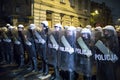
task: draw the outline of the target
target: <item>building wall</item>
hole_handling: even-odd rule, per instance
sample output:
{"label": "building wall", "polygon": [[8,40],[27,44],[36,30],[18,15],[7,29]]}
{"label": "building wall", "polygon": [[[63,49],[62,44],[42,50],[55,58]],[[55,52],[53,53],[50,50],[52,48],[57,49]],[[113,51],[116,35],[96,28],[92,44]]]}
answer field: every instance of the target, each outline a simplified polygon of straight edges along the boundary
{"label": "building wall", "polygon": [[[89,24],[89,23],[90,7],[90,5],[89,7],[90,1],[88,0],[38,0],[34,0],[33,9],[34,23],[38,25],[39,25],[40,22],[44,20],[47,20],[48,21],[50,25],[48,26],[53,27],[53,25],[57,23],[61,23],[64,26],[68,25],[71,26],[75,26],[77,27],[81,25],[84,26],[87,24]],[[85,5],[86,1],[88,2],[87,6],[88,6],[86,9]],[[70,1],[73,3],[71,5]]]}
{"label": "building wall", "polygon": [[48,21],[50,25],[48,26],[52,27],[52,26],[57,23],[61,23],[64,27],[65,25],[72,26],[81,26],[79,25],[86,26],[84,25],[89,24],[90,6],[90,0],[0,0],[0,22],[2,22],[4,18],[4,23],[10,23],[14,25],[17,25],[21,23],[24,24],[36,23],[34,24],[39,25],[40,22],[44,20],[46,20]]}

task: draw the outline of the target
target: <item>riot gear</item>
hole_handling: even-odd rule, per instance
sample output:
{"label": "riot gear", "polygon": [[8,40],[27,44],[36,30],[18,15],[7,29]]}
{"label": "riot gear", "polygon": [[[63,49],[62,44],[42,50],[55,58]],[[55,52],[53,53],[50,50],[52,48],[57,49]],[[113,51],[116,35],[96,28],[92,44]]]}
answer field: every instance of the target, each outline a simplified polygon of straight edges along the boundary
{"label": "riot gear", "polygon": [[77,37],[78,35],[76,42],[76,51],[75,64],[75,68],[76,66],[75,71],[80,74],[81,72],[83,74],[84,80],[91,80],[92,74],[92,57],[91,42],[92,42],[91,39],[91,31],[89,29],[85,28],[84,27],[81,31],[81,33],[79,32],[77,32]]}
{"label": "riot gear", "polygon": [[41,59],[42,59],[42,64],[40,72],[41,72],[45,75],[47,75],[49,73],[48,69],[48,65],[46,57],[47,49],[46,51],[47,47],[47,42],[48,44],[47,40],[48,42],[48,36],[47,38],[48,32],[48,22],[47,21],[43,21],[43,23],[42,21],[40,27],[42,27],[42,29],[40,33],[41,37],[41,42],[39,51]]}
{"label": "riot gear", "polygon": [[74,80],[74,68],[75,70],[74,63],[74,55],[75,41],[75,28],[73,27],[69,27],[65,32],[61,32],[60,39],[60,51],[58,59],[59,60],[58,63],[59,69],[63,70],[64,71],[68,71],[69,73],[69,75],[67,79],[70,80]]}
{"label": "riot gear", "polygon": [[24,34],[25,36],[24,31],[24,27],[21,23],[19,26],[18,24],[18,31],[16,31],[15,36],[16,34],[15,38],[16,38],[14,42],[14,45],[15,51],[17,54],[18,57],[19,55],[19,68],[23,67],[25,63],[25,57],[24,59],[25,49],[25,39]]}
{"label": "riot gear", "polygon": [[[33,71],[37,71],[37,60],[36,57],[37,59],[36,50],[35,38],[34,34],[35,36],[35,30],[36,32],[35,28],[36,28],[35,24],[30,24],[29,27],[27,35],[26,48],[29,54],[30,58],[30,68],[33,68]],[[33,64],[32,65],[32,63],[33,63]]]}
{"label": "riot gear", "polygon": [[[103,38],[98,40],[95,45],[97,48],[96,53],[98,54],[95,54],[95,59],[97,59],[97,69],[98,67],[97,72],[97,79],[100,80],[116,80],[116,72],[115,72],[117,67],[116,66],[116,62],[118,59],[118,57],[117,56],[119,51],[117,50],[119,50],[118,47],[118,40],[116,36],[117,36],[116,33],[116,32],[113,26],[109,25],[107,27],[106,25],[103,29],[104,38],[103,36]],[[112,46],[111,43],[114,43]],[[112,76],[109,76],[110,75]]]}
{"label": "riot gear", "polygon": [[52,76],[51,75],[51,80],[59,80],[60,78],[58,66],[58,54],[59,50],[58,52],[59,47],[60,37],[60,32],[62,28],[62,25],[58,23],[59,24],[55,24],[54,29],[55,27],[54,31],[49,32],[51,31],[49,31],[48,40],[48,51],[47,55],[48,63],[52,65],[54,68],[54,72]]}
{"label": "riot gear", "polygon": [[6,24],[6,28],[7,28],[12,25],[9,24]]}
{"label": "riot gear", "polygon": [[13,53],[12,40],[8,37],[7,32],[8,31],[6,27],[1,28],[3,29],[3,34],[2,32],[3,40],[3,45],[4,49],[3,52],[5,55],[6,62],[10,64],[11,63],[13,62]]}
{"label": "riot gear", "polygon": [[48,27],[48,22],[46,21],[42,21],[41,23],[43,26],[41,27]]}

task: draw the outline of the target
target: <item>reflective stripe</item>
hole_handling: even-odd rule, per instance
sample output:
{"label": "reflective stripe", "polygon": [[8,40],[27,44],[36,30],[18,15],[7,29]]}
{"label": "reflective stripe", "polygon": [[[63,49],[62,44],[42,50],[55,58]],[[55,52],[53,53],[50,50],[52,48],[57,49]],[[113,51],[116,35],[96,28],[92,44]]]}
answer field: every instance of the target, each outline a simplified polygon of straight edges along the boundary
{"label": "reflective stripe", "polygon": [[61,51],[65,51],[64,48],[65,47],[59,47],[60,52]]}
{"label": "reflective stripe", "polygon": [[11,39],[3,39],[4,42],[11,42]]}
{"label": "reflective stripe", "polygon": [[82,54],[82,50],[78,48],[75,48],[75,52],[79,54]]}
{"label": "reflective stripe", "polygon": [[52,48],[58,50],[59,46],[57,45],[53,45],[49,43],[48,46],[50,48]]}
{"label": "reflective stripe", "polygon": [[25,43],[29,46],[31,46],[32,45],[30,41],[26,41]]}
{"label": "reflective stripe", "polygon": [[20,44],[22,43],[19,41],[15,41],[14,43],[19,45]]}

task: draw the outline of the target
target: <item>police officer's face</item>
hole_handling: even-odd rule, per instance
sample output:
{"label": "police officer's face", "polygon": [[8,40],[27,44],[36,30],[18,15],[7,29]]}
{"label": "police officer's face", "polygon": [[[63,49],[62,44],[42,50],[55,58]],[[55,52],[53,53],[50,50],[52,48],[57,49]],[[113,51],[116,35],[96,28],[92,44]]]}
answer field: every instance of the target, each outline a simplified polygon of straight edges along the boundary
{"label": "police officer's face", "polygon": [[57,26],[55,26],[55,30],[58,31],[61,29]]}
{"label": "police officer's face", "polygon": [[90,35],[87,33],[82,33],[82,38],[86,39],[90,39]]}
{"label": "police officer's face", "polygon": [[18,31],[22,31],[24,29],[22,28],[18,28]]}
{"label": "police officer's face", "polygon": [[73,35],[73,31],[69,30],[67,30],[67,35]]}
{"label": "police officer's face", "polygon": [[103,33],[104,31],[104,36],[107,37],[111,37],[112,36],[112,32],[109,30],[104,30]]}
{"label": "police officer's face", "polygon": [[43,29],[42,30],[46,29],[44,26],[44,24],[42,24],[39,26]]}

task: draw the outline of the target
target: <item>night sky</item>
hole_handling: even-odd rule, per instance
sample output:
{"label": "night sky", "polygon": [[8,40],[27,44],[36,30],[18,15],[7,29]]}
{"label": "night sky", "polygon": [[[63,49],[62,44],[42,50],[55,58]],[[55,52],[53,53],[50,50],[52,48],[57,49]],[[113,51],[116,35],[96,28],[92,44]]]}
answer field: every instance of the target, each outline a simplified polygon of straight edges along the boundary
{"label": "night sky", "polygon": [[113,17],[115,23],[117,19],[120,18],[120,0],[90,0],[93,1],[100,3],[105,2],[105,3],[112,11],[112,13]]}

